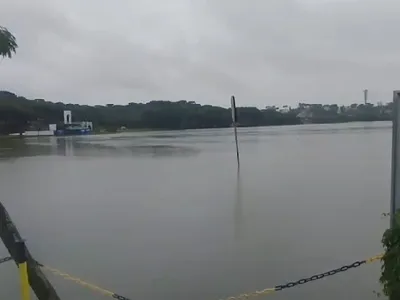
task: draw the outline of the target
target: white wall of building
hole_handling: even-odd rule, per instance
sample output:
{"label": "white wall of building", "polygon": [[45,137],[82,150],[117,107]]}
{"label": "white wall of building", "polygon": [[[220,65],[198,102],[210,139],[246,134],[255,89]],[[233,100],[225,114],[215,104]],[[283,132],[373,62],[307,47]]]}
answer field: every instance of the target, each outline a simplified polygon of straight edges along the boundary
{"label": "white wall of building", "polygon": [[72,112],[70,111],[64,111],[64,124],[71,124],[72,122]]}
{"label": "white wall of building", "polygon": [[49,131],[56,131],[57,129],[57,124],[49,124]]}
{"label": "white wall of building", "polygon": [[[50,136],[54,135],[54,132],[49,130],[45,130],[47,131],[24,131],[26,132],[22,133],[22,136],[34,137],[35,136]],[[17,133],[14,133],[9,135],[13,136],[18,136],[21,134]]]}

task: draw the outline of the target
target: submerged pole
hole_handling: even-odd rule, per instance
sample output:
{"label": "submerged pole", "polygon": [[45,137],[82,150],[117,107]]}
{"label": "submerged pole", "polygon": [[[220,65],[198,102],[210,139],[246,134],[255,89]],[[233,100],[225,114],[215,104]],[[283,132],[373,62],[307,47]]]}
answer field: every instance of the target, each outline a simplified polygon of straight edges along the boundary
{"label": "submerged pole", "polygon": [[231,105],[232,119],[234,131],[235,141],[236,146],[237,162],[238,166],[240,166],[240,161],[239,150],[237,134],[237,111],[236,107],[235,98],[233,95],[231,98]]}
{"label": "submerged pole", "polygon": [[391,173],[391,205],[390,209],[391,227],[395,226],[395,216],[396,212],[400,209],[400,135],[400,90],[397,91],[394,91],[393,102],[393,117],[392,140],[392,150]]}
{"label": "submerged pole", "polygon": [[236,183],[235,196],[234,217],[234,234],[235,240],[239,240],[242,236],[243,226],[243,208],[242,185],[240,175],[240,168],[237,169]]}

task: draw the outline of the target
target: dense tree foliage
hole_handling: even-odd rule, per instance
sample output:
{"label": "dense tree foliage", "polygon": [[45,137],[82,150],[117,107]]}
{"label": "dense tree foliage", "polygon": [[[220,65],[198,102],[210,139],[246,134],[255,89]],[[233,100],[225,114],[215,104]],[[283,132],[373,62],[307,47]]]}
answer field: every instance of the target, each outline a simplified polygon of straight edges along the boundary
{"label": "dense tree foliage", "polygon": [[[0,133],[18,132],[24,130],[29,124],[36,123],[50,124],[62,122],[63,110],[72,110],[73,120],[84,120],[93,121],[95,129],[105,129],[109,131],[114,131],[121,127],[143,129],[183,129],[229,127],[232,123],[230,109],[208,105],[201,105],[194,102],[184,100],[175,102],[167,101],[152,101],[145,104],[139,103],[130,103],[126,105],[117,105],[109,104],[104,106],[98,105],[94,106],[48,102],[42,99],[29,100],[8,92],[0,92]],[[300,120],[296,117],[296,113],[281,113],[277,111],[262,110],[252,107],[238,107],[239,121],[241,126],[281,125],[288,124],[299,124]]]}
{"label": "dense tree foliage", "polygon": [[10,33],[7,28],[3,27],[0,26],[0,56],[5,57],[11,58],[13,53],[16,53],[16,50],[18,47],[16,40],[16,39],[13,34]]}
{"label": "dense tree foliage", "polygon": [[[112,104],[91,106],[86,105],[55,103],[46,101],[42,99],[29,100],[9,92],[3,91],[0,95],[0,133],[5,134],[13,132],[22,132],[28,128],[46,128],[48,124],[61,122],[63,118],[63,110],[71,110],[75,121],[92,121],[96,130],[105,130],[111,132],[123,127],[130,129],[183,129],[229,127],[232,123],[230,109],[208,105],[201,105],[191,101],[182,100],[177,102],[165,101],[153,101],[146,103],[130,103],[126,105],[116,105]],[[270,107],[260,110],[254,107],[238,107],[239,126],[293,125],[303,123],[326,123],[358,121],[390,120],[391,105],[383,106],[374,106],[370,104],[357,104],[346,107],[334,105],[308,104],[300,104],[298,108],[281,111],[275,107]]]}

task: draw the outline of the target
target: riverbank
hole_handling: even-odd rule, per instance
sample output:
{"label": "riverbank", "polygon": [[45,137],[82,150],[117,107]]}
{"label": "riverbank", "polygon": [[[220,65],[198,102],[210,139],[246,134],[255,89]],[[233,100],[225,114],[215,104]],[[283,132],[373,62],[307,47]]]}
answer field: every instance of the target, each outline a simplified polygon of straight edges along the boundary
{"label": "riverbank", "polygon": [[[232,120],[232,116],[230,108],[208,105],[204,105],[185,100],[175,101],[151,101],[147,103],[131,103],[124,105],[117,105],[111,104],[90,106],[86,105],[57,103],[43,100],[29,100],[9,92],[0,92],[0,115],[4,116],[0,123],[0,133],[18,132],[35,123],[45,126],[59,122],[63,119],[63,110],[69,111],[80,120],[89,120],[109,132],[113,132],[122,127],[137,129],[166,130],[220,128],[230,127]],[[245,103],[238,101],[237,113],[239,122],[243,127],[264,126],[293,125],[304,123],[342,123],[356,121],[369,121],[390,120],[392,111],[392,102],[385,105],[361,104],[352,104],[347,106],[334,104],[310,104],[300,103],[297,107],[281,106],[268,106],[263,108],[251,107],[240,107],[240,104],[245,105]]]}
{"label": "riverbank", "polygon": [[[162,129],[140,128],[126,128],[128,129],[114,131],[100,130],[96,130],[88,135],[111,135],[124,133],[147,132],[161,131],[182,130],[186,129]],[[294,126],[298,125],[305,126],[310,125],[339,124],[356,123],[363,122],[367,123],[378,122],[387,122],[392,120],[371,120],[367,121],[357,121],[335,122],[331,122],[309,123],[291,124],[283,125],[275,125],[253,126],[239,126],[240,128],[263,127],[289,126]],[[45,137],[39,135],[35,136],[35,135],[26,136],[14,135],[0,135],[0,143],[2,139],[3,140],[20,139],[30,138]],[[191,130],[202,129],[215,129],[230,128],[228,127],[212,127],[210,128],[191,128]],[[52,135],[46,135],[48,137]]]}

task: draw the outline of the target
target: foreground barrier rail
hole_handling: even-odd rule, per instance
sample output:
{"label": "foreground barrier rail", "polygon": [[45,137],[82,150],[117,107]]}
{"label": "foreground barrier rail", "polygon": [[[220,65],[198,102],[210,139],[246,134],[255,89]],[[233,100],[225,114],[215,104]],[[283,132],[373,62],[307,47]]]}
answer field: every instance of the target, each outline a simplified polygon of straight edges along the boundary
{"label": "foreground barrier rail", "polygon": [[[281,285],[277,285],[274,287],[248,293],[244,293],[239,295],[225,298],[221,300],[242,300],[266,295],[281,291],[318,280],[359,267],[363,265],[372,263],[382,259],[383,254],[381,254],[362,260],[353,262],[352,264],[347,265],[321,273],[317,274],[294,281],[289,282]],[[130,298],[123,296],[83,280],[54,268],[42,264],[38,262],[36,263],[44,270],[46,270],[69,281],[71,281],[81,286],[115,299],[124,300],[130,300]],[[13,260],[10,256],[0,259],[0,264]]]}

